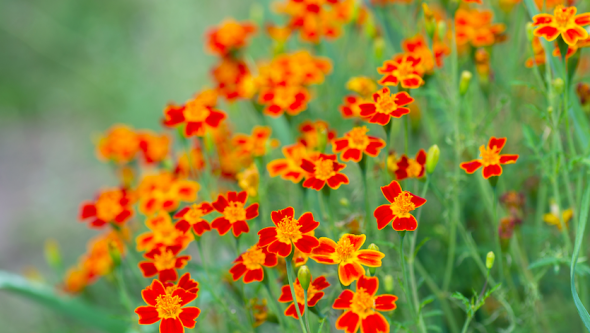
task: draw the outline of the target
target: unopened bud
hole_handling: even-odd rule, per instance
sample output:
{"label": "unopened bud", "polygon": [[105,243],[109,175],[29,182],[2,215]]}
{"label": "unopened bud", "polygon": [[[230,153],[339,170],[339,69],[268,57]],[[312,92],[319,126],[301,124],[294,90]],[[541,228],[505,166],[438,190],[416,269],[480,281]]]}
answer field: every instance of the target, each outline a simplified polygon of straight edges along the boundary
{"label": "unopened bud", "polygon": [[345,198],[341,198],[339,201],[340,205],[344,207],[348,207],[350,204],[349,200]]}
{"label": "unopened bud", "polygon": [[436,22],[434,19],[432,11],[431,11],[426,3],[422,3],[423,13],[424,11],[424,16],[426,31],[431,40],[434,36],[436,28]]}
{"label": "unopened bud", "polygon": [[392,293],[394,289],[394,280],[393,276],[388,274],[388,275],[385,276],[383,280],[385,291],[388,293]]}
{"label": "unopened bud", "polygon": [[554,107],[550,106],[547,108],[547,111],[550,115],[552,113],[554,109],[552,108]]}
{"label": "unopened bud", "polygon": [[486,257],[486,268],[489,270],[493,267],[495,259],[495,255],[493,251],[489,251]]}
{"label": "unopened bud", "polygon": [[307,290],[310,284],[311,280],[311,274],[309,268],[305,265],[304,265],[299,268],[297,276],[302,288],[305,290]]}
{"label": "unopened bud", "polygon": [[465,70],[465,71],[462,72],[460,81],[459,90],[461,95],[465,95],[469,87],[472,76],[473,76],[471,72]]}
{"label": "unopened bud", "polygon": [[377,37],[375,40],[373,45],[375,56],[377,59],[381,59],[383,56],[383,54],[385,46],[385,42],[382,37]]}
{"label": "unopened bud", "polygon": [[[369,251],[370,250],[375,251],[379,251],[379,247],[376,244],[372,243],[368,246]],[[377,268],[378,267],[369,267],[369,271],[371,275],[371,276],[375,276],[375,275]]]}
{"label": "unopened bud", "polygon": [[564,80],[560,78],[557,78],[553,80],[552,84],[554,89],[557,94],[561,94],[564,90],[565,85]]}
{"label": "unopened bud", "polygon": [[113,262],[114,267],[118,267],[121,263],[121,253],[116,243],[114,242],[109,242],[108,245],[108,250],[111,258]]}
{"label": "unopened bud", "polygon": [[53,268],[57,270],[61,268],[62,263],[60,251],[58,243],[55,239],[48,239],[45,243],[45,249],[44,247],[45,256],[47,263]]}
{"label": "unopened bud", "polygon": [[443,39],[446,34],[447,30],[447,26],[445,22],[443,21],[439,21],[437,25],[437,33],[439,38],[442,39]]}
{"label": "unopened bud", "polygon": [[426,161],[426,170],[429,174],[433,173],[437,165],[439,158],[440,154],[440,150],[438,146],[435,144],[428,149]]}
{"label": "unopened bud", "polygon": [[530,42],[532,42],[534,38],[534,33],[535,27],[534,27],[532,22],[528,22],[526,26],[526,30],[527,38]]}

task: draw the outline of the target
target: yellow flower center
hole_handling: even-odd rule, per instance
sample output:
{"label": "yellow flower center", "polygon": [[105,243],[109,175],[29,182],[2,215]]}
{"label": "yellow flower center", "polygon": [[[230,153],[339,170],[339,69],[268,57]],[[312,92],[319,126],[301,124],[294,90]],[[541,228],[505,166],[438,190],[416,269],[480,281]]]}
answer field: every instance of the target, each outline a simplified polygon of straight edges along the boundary
{"label": "yellow flower center", "polygon": [[229,223],[234,223],[238,221],[242,221],[246,220],[246,212],[244,208],[243,209],[243,204],[239,202],[230,202],[228,206],[225,208],[223,213],[225,218],[231,222]]}
{"label": "yellow flower center", "polygon": [[414,159],[408,159],[408,163],[409,165],[407,169],[408,176],[411,177],[417,178],[419,176],[422,169],[422,166]]}
{"label": "yellow flower center", "polygon": [[301,239],[303,234],[300,230],[301,227],[296,219],[289,217],[284,217],[277,225],[277,239],[284,243],[296,242],[297,240]]}
{"label": "yellow flower center", "polygon": [[353,260],[351,259],[354,257],[354,253],[356,252],[352,243],[351,243],[349,238],[341,238],[338,242],[336,246],[336,255],[342,264],[343,263],[348,263]]}
{"label": "yellow flower center", "polygon": [[239,43],[244,36],[244,30],[241,24],[237,22],[226,22],[218,31],[217,37],[220,43],[224,45],[231,46],[235,45],[235,44]]}
{"label": "yellow flower center", "polygon": [[482,145],[480,148],[480,154],[482,161],[484,167],[490,165],[495,165],[499,164],[500,159],[499,150],[497,149],[491,149],[486,147]]}
{"label": "yellow flower center", "polygon": [[349,147],[363,150],[367,147],[369,143],[369,139],[367,135],[365,134],[369,131],[368,130],[365,126],[360,127],[356,127],[352,129],[348,134],[347,132],[347,136],[349,140]]}
{"label": "yellow flower center", "polygon": [[176,258],[173,252],[169,250],[165,250],[165,251],[158,255],[158,254],[154,255],[154,264],[158,270],[159,271],[161,271],[167,269],[171,269],[175,267],[176,262]]}
{"label": "yellow flower center", "polygon": [[191,224],[194,224],[202,220],[203,212],[199,209],[197,204],[193,204],[190,210],[185,214],[183,218],[188,222]]}
{"label": "yellow flower center", "polygon": [[564,28],[569,25],[572,21],[573,18],[572,11],[568,10],[562,10],[565,8],[562,6],[557,6],[554,11],[554,15],[556,22],[560,28]]}
{"label": "yellow flower center", "polygon": [[159,295],[156,299],[156,303],[155,307],[157,311],[160,318],[163,319],[176,318],[180,314],[181,310],[181,305],[182,299],[178,296],[173,296],[166,294],[168,295]]}
{"label": "yellow flower center", "polygon": [[266,256],[261,249],[256,246],[254,246],[242,255],[243,263],[247,268],[248,270],[252,270],[260,268],[265,261]]}
{"label": "yellow flower center", "polygon": [[336,173],[334,170],[334,161],[329,159],[321,159],[316,162],[315,169],[315,177],[321,180],[326,180],[335,175]]}
{"label": "yellow flower center", "polygon": [[102,220],[108,222],[114,219],[122,210],[120,203],[121,196],[119,192],[107,192],[102,194],[99,198],[96,203],[97,217]]}
{"label": "yellow flower center", "polygon": [[381,113],[385,113],[389,114],[389,113],[397,108],[397,105],[394,98],[391,94],[387,93],[388,94],[383,94],[381,95],[379,100],[376,104],[376,112]]}
{"label": "yellow flower center", "polygon": [[393,203],[389,204],[393,214],[402,217],[407,217],[411,214],[408,213],[416,208],[414,203],[411,200],[412,196],[408,191],[403,191],[395,198]]}
{"label": "yellow flower center", "polygon": [[210,112],[201,102],[196,99],[188,102],[185,107],[183,114],[186,120],[190,122],[201,122],[205,120],[209,116]]}
{"label": "yellow flower center", "polygon": [[375,313],[374,307],[375,303],[374,297],[367,293],[364,288],[360,288],[354,295],[351,303],[351,310],[358,315],[363,319],[372,314]]}
{"label": "yellow flower center", "polygon": [[406,77],[413,72],[414,69],[411,63],[404,59],[405,60],[402,60],[397,69],[392,72],[392,75],[397,78],[401,80],[402,78]]}

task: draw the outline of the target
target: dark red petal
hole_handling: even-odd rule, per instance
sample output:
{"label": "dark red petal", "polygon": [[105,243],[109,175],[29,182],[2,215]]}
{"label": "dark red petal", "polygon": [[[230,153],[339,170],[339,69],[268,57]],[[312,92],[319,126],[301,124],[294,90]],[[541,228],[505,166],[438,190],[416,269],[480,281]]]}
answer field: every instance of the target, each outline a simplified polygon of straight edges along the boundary
{"label": "dark red petal", "polygon": [[362,288],[368,293],[373,296],[374,295],[375,295],[378,289],[379,285],[379,281],[377,277],[369,277],[361,276],[357,282],[357,286],[356,287],[358,291],[361,287]]}
{"label": "dark red petal", "polygon": [[315,248],[319,246],[319,242],[318,239],[313,236],[307,235],[303,235],[302,238],[301,238],[294,243],[295,247],[300,251],[306,254],[309,254]]}
{"label": "dark red petal", "polygon": [[158,313],[155,307],[153,306],[140,306],[135,309],[135,313],[139,316],[139,321],[137,322],[141,325],[150,325],[155,323],[160,320]]}
{"label": "dark red petal", "polygon": [[223,236],[224,235],[229,231],[232,225],[226,218],[222,217],[218,217],[212,222],[211,227],[217,230],[219,234]]}
{"label": "dark red petal", "polygon": [[195,319],[200,315],[200,309],[196,307],[184,307],[186,308],[182,308],[182,310],[180,314],[179,313],[179,318],[182,323],[183,326],[190,329],[194,328],[196,323]]}
{"label": "dark red petal", "polygon": [[379,311],[389,311],[394,310],[396,307],[395,301],[399,298],[397,296],[393,295],[383,294],[385,295],[380,295],[375,298],[375,309]]}
{"label": "dark red petal", "polygon": [[319,226],[319,222],[315,221],[311,212],[307,212],[307,213],[302,214],[300,218],[298,220],[298,224],[302,227],[298,230],[303,233],[307,233],[312,231],[314,230]]}
{"label": "dark red petal", "polygon": [[338,329],[343,330],[347,333],[356,333],[360,326],[360,316],[355,313],[351,311],[347,311],[340,316],[336,322],[335,327]]}
{"label": "dark red petal", "polygon": [[394,200],[402,191],[400,184],[396,181],[392,181],[389,185],[381,187],[381,190],[386,199],[390,202],[394,202]]}
{"label": "dark red petal", "polygon": [[405,231],[403,230],[411,231],[415,230],[417,226],[417,222],[414,216],[412,215],[407,216],[409,217],[401,217],[397,216],[393,221],[392,226],[394,230],[399,231]]}
{"label": "dark red petal", "polygon": [[374,333],[389,332],[390,328],[389,324],[383,315],[379,313],[375,313],[368,316],[362,320],[361,325],[361,331],[364,333]]}
{"label": "dark red petal", "polygon": [[180,319],[174,318],[170,318],[166,319],[162,319],[159,327],[160,333],[184,333],[184,328]]}
{"label": "dark red petal", "polygon": [[378,229],[379,230],[383,229],[386,226],[391,222],[394,217],[393,213],[391,209],[390,205],[381,205],[375,210],[373,214],[377,221]]}
{"label": "dark red petal", "polygon": [[242,233],[248,233],[250,229],[249,230],[249,226],[246,221],[238,221],[232,224],[232,232],[235,237],[239,237]]}
{"label": "dark red petal", "polygon": [[259,238],[258,246],[261,247],[265,247],[269,245],[271,243],[276,240],[277,233],[276,228],[277,227],[268,227],[263,229],[258,232]]}

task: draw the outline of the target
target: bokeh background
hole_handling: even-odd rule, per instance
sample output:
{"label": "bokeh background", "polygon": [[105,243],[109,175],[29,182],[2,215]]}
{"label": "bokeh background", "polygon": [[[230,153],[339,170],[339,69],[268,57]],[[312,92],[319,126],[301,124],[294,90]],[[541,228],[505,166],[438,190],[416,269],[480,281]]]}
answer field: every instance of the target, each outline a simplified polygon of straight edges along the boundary
{"label": "bokeh background", "polygon": [[[78,206],[81,200],[92,197],[99,187],[116,182],[108,166],[96,161],[92,138],[114,123],[123,122],[137,128],[158,128],[163,106],[171,100],[183,101],[209,81],[208,70],[215,59],[205,52],[203,37],[208,27],[228,17],[247,20],[254,0],[182,0],[168,1],[146,0],[79,0],[30,1],[2,0],[0,4],[0,270],[36,275],[49,280],[57,278],[46,263],[43,255],[46,238],[54,239],[59,243],[65,264],[73,264],[84,249],[86,243],[95,233],[77,222]],[[0,331],[9,333],[40,332],[88,332],[81,327],[28,300],[0,291]],[[261,8],[267,1],[259,2]]]}

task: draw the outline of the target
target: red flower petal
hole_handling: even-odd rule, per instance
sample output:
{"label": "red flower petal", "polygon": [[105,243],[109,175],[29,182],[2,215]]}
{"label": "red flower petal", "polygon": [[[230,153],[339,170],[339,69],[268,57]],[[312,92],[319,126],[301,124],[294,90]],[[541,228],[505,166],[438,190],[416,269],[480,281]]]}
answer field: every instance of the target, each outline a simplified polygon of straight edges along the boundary
{"label": "red flower petal", "polygon": [[488,148],[493,149],[497,149],[498,152],[502,150],[506,142],[506,138],[499,138],[491,137],[488,143]]}
{"label": "red flower petal", "polygon": [[499,163],[502,164],[511,164],[516,162],[519,157],[519,155],[502,155],[501,154]]}
{"label": "red flower petal", "polygon": [[211,225],[212,228],[216,229],[221,236],[225,235],[230,229],[232,225],[226,218],[222,217],[219,217],[214,220],[213,221]]}
{"label": "red flower petal", "polygon": [[166,269],[159,272],[159,276],[158,279],[163,282],[170,281],[174,281],[178,278],[177,273],[175,269]]}
{"label": "red flower petal", "polygon": [[382,113],[375,113],[369,120],[370,123],[374,123],[382,125],[386,125],[388,124],[390,120],[390,116],[388,114]]}
{"label": "red flower petal", "polygon": [[159,329],[160,333],[184,333],[184,328],[180,319],[174,318],[170,318],[166,319],[162,319]]}
{"label": "red flower petal", "polygon": [[399,298],[397,297],[398,296],[385,294],[386,295],[380,295],[375,298],[375,309],[379,311],[389,311],[394,310],[396,307],[395,301]]}
{"label": "red flower petal", "polygon": [[250,229],[249,230],[249,225],[244,221],[238,221],[232,224],[232,232],[235,237],[239,237],[242,233],[248,233]]}
{"label": "red flower petal", "polygon": [[333,142],[333,150],[336,154],[337,153],[343,150],[349,146],[349,140],[345,138],[341,139],[335,140]]}
{"label": "red flower petal", "polygon": [[292,207],[288,207],[281,210],[271,212],[271,218],[274,224],[277,225],[285,218],[294,218],[294,208]]}
{"label": "red flower petal", "polygon": [[194,328],[196,323],[195,319],[200,315],[200,309],[196,307],[184,307],[179,315],[179,318],[182,323],[183,326],[190,329]]}
{"label": "red flower petal", "polygon": [[381,205],[375,210],[373,214],[377,221],[378,230],[381,230],[391,222],[394,217],[393,213],[391,209],[390,205]]}
{"label": "red flower petal", "polygon": [[276,253],[278,255],[282,257],[286,257],[287,256],[291,253],[292,249],[292,245],[291,244],[287,244],[277,240],[269,245],[268,247],[268,251],[272,253]]}
{"label": "red flower petal", "polygon": [[360,115],[364,117],[370,116],[374,114],[376,112],[376,108],[375,104],[369,103],[363,103],[365,104],[360,104],[359,106],[361,110]]}
{"label": "red flower petal", "polygon": [[219,195],[216,201],[212,203],[212,206],[220,213],[222,213],[229,204],[225,197],[221,195]]}
{"label": "red flower petal", "polygon": [[379,267],[382,265],[381,260],[384,256],[384,254],[378,251],[370,250],[359,250],[356,255],[357,261],[361,264],[365,266],[374,267]]}
{"label": "red flower petal", "polygon": [[417,226],[417,222],[414,216],[412,215],[407,216],[409,217],[401,217],[397,216],[393,221],[392,226],[394,230],[399,231],[405,231],[403,230],[411,231],[415,230]]}
{"label": "red flower petal", "polygon": [[163,285],[162,284],[159,280],[153,280],[151,285],[145,289],[141,292],[143,300],[148,304],[154,306],[156,305],[156,298],[161,295],[165,295],[167,293],[166,292]]}
{"label": "red flower petal", "polygon": [[396,181],[392,181],[389,185],[381,187],[381,190],[386,199],[390,202],[394,202],[394,200],[402,191],[400,184]]}
{"label": "red flower petal", "polygon": [[303,233],[308,233],[314,230],[319,226],[319,222],[315,221],[311,212],[307,212],[307,213],[302,214],[300,218],[298,220],[298,224],[302,227],[300,227],[299,231]]}
{"label": "red flower petal", "polygon": [[333,189],[337,189],[343,184],[348,184],[349,180],[347,176],[343,174],[339,173],[337,173],[337,174],[327,179],[328,186]]}
{"label": "red flower petal", "polygon": [[412,196],[411,201],[415,206],[417,208],[425,204],[427,200],[418,196],[411,194]]}
{"label": "red flower petal", "polygon": [[359,277],[364,276],[365,272],[364,268],[360,264],[356,262],[351,262],[353,263],[341,264],[339,265],[338,270],[339,279],[344,286],[348,286],[354,281],[358,279]]}
{"label": "red flower petal", "polygon": [[158,272],[157,268],[156,268],[154,263],[150,262],[140,262],[138,265],[141,270],[144,277],[150,277],[156,275]]}
{"label": "red flower petal", "polygon": [[82,204],[80,211],[79,218],[81,220],[83,220],[87,218],[96,216],[96,206],[91,202],[87,202]]}
{"label": "red flower petal", "polygon": [[473,161],[465,162],[460,164],[460,168],[464,170],[469,174],[471,174],[473,173],[483,165],[481,161],[479,160],[471,160]]}
{"label": "red flower petal", "polygon": [[395,95],[395,102],[397,106],[404,106],[414,102],[414,99],[406,92],[400,92],[396,94]]}
{"label": "red flower petal", "polygon": [[246,272],[247,271],[247,267],[242,263],[241,262],[236,264],[228,271],[232,274],[232,279],[235,281],[239,280]]}
{"label": "red flower petal", "polygon": [[307,254],[311,253],[313,249],[319,246],[319,242],[318,239],[313,236],[307,235],[303,235],[302,238],[301,238],[294,243],[295,247],[300,251],[306,254]]}
{"label": "red flower petal", "polygon": [[138,323],[142,325],[150,325],[155,323],[160,320],[158,313],[155,307],[153,306],[140,306],[135,309],[135,312],[139,317]]}
{"label": "red flower petal", "polygon": [[349,289],[346,289],[342,291],[342,292],[335,301],[333,305],[334,310],[335,309],[340,309],[345,310],[350,308],[352,300],[355,294],[354,292]]}
{"label": "red flower petal", "polygon": [[261,268],[257,268],[259,269],[249,270],[246,273],[246,274],[243,279],[244,283],[250,283],[254,281],[262,281],[264,277],[263,269]]}
{"label": "red flower petal", "polygon": [[500,176],[502,173],[502,169],[501,165],[488,165],[483,168],[483,176],[486,180],[487,179],[493,176]]}
{"label": "red flower petal", "polygon": [[360,316],[355,313],[351,311],[347,311],[340,316],[336,322],[335,327],[338,329],[343,330],[347,333],[356,333],[360,326]]}
{"label": "red flower petal", "polygon": [[208,222],[204,221],[202,221],[193,225],[193,230],[198,236],[202,236],[206,231],[210,231],[211,229],[211,227]]}
{"label": "red flower petal", "polygon": [[[341,155],[341,159],[344,161],[351,161],[358,162],[361,160],[362,156],[362,151],[358,149],[354,148],[350,148],[352,149],[348,149]],[[330,183],[328,180],[328,184]]]}
{"label": "red flower petal", "polygon": [[379,281],[377,277],[367,277],[363,275],[364,276],[361,276],[357,282],[357,286],[356,287],[358,291],[361,288],[371,295],[375,295],[378,289],[379,285]]}
{"label": "red flower petal", "polygon": [[390,328],[389,324],[383,315],[379,313],[375,313],[368,316],[361,321],[361,331],[364,333],[376,333],[389,332]]}
{"label": "red flower petal", "polygon": [[246,208],[246,219],[249,220],[255,218],[259,215],[259,204],[257,203],[255,203]]}
{"label": "red flower petal", "polygon": [[276,237],[277,235],[276,227],[267,227],[262,229],[258,232],[259,238],[258,246],[261,247],[265,247],[277,239]]}

